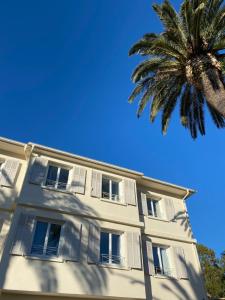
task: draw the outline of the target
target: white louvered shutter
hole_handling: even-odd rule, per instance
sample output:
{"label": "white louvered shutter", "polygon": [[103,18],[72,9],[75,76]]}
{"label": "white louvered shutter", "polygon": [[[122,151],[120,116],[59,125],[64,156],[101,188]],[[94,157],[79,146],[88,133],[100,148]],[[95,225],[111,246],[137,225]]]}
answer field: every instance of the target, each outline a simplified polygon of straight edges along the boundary
{"label": "white louvered shutter", "polygon": [[146,244],[147,256],[147,274],[151,275],[155,275],[155,269],[154,264],[153,253],[152,242],[150,240],[146,240]]}
{"label": "white louvered shutter", "polygon": [[80,260],[81,242],[82,231],[82,227],[81,223],[77,224],[72,223],[74,222],[66,221],[62,226],[60,238],[60,255],[64,260],[69,261],[78,261]]}
{"label": "white louvered shutter", "polygon": [[187,263],[185,257],[184,251],[182,247],[173,247],[174,257],[176,269],[177,278],[181,279],[185,279],[188,278]]}
{"label": "white louvered shutter", "polygon": [[102,174],[99,172],[93,170],[92,173],[91,190],[91,196],[99,198],[101,198],[102,188]]}
{"label": "white louvered shutter", "polygon": [[0,175],[0,185],[9,187],[13,187],[17,175],[19,170],[20,164],[19,160],[10,159],[8,160],[7,160],[3,163]]}
{"label": "white louvered shutter", "polygon": [[99,263],[100,259],[100,229],[98,226],[91,224],[89,226],[88,249],[88,263]]}
{"label": "white louvered shutter", "polygon": [[73,168],[72,173],[72,179],[70,189],[71,193],[72,192],[83,194],[85,193],[85,188],[86,176],[86,172],[87,172],[85,168],[79,167],[78,168],[77,166]]}
{"label": "white louvered shutter", "polygon": [[28,215],[21,213],[19,218],[18,225],[16,229],[16,232],[11,251],[11,254],[18,255],[29,255],[30,253],[34,227],[35,220],[35,216],[31,215]]}
{"label": "white louvered shutter", "polygon": [[158,200],[156,204],[156,210],[157,216],[158,218],[162,218],[162,214],[161,209],[162,211],[161,204],[162,204],[160,200]]}
{"label": "white louvered shutter", "polygon": [[173,202],[173,200],[169,198],[165,198],[164,200],[166,212],[167,220],[171,221],[174,220],[175,214]]}
{"label": "white louvered shutter", "polygon": [[147,197],[145,193],[141,193],[141,200],[142,214],[146,216],[148,215],[147,199]]}
{"label": "white louvered shutter", "polygon": [[127,263],[130,268],[139,269],[143,268],[142,267],[141,254],[140,235],[139,233],[133,232],[128,232],[126,233],[127,237]]}
{"label": "white louvered shutter", "polygon": [[29,182],[35,184],[40,185],[43,183],[46,173],[48,162],[48,160],[42,157],[35,157],[31,166],[29,177]]}
{"label": "white louvered shutter", "polygon": [[124,182],[124,191],[125,203],[126,203],[130,205],[134,205],[135,207],[136,203],[136,197],[137,199],[136,190],[136,182],[133,180],[125,179]]}

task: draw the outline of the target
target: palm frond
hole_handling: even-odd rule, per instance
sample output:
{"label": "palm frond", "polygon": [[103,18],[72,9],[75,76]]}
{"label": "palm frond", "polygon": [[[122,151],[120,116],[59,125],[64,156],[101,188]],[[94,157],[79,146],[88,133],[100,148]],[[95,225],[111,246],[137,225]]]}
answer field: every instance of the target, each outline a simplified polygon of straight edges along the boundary
{"label": "palm frond", "polygon": [[[183,0],[179,13],[175,11],[169,0],[165,0],[161,5],[156,4],[152,7],[158,15],[163,25],[164,29],[162,33],[158,34],[148,33],[130,49],[129,55],[137,54],[147,56],[147,60],[143,61],[137,66],[132,75],[132,79],[136,86],[129,98],[129,102],[133,102],[135,98],[139,98],[137,114],[139,118],[144,109],[150,104],[150,122],[153,122],[159,113],[162,115],[161,123],[163,135],[167,132],[171,117],[176,105],[179,100],[180,106],[180,119],[181,123],[190,133],[193,139],[199,135],[205,135],[205,127],[204,108],[206,104],[213,121],[218,128],[225,128],[225,118],[208,103],[202,84],[199,79],[203,76],[203,72],[207,73],[209,84],[212,89],[218,89],[220,82],[225,85],[225,55],[223,51],[225,48],[225,6],[223,0]],[[215,72],[219,72],[219,78],[215,76]]]}
{"label": "palm frond", "polygon": [[152,44],[157,37],[159,35],[157,35],[153,33],[149,33],[149,34],[144,35],[144,37],[135,44],[133,45],[129,51],[129,55],[138,54],[145,55],[147,49],[151,48]]}

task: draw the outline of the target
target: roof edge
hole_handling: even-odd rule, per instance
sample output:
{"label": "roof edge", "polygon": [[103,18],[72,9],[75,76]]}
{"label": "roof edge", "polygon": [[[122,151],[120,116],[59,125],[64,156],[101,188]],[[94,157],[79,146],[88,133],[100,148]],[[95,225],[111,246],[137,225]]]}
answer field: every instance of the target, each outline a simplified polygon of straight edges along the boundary
{"label": "roof edge", "polygon": [[19,146],[24,148],[26,145],[34,147],[44,151],[55,153],[83,161],[89,163],[101,166],[109,167],[108,168],[131,174],[136,178],[140,180],[145,180],[151,182],[156,183],[173,188],[178,190],[183,191],[187,194],[185,198],[187,199],[188,198],[196,192],[194,189],[187,188],[179,185],[174,184],[164,181],[153,178],[152,177],[144,176],[144,173],[140,172],[130,169],[122,167],[112,164],[93,159],[78,155],[65,151],[45,146],[35,143],[31,142],[25,143],[2,137],[0,137],[0,142],[3,142],[15,145],[15,146]]}

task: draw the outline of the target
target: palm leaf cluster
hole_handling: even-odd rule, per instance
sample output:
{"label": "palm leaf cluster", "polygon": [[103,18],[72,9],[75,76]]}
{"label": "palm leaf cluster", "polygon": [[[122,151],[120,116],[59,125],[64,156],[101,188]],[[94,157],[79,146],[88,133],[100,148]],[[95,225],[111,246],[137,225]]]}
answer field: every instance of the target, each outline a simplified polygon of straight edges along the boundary
{"label": "palm leaf cluster", "polygon": [[[204,108],[207,106],[215,125],[219,128],[225,127],[225,119],[221,114],[206,101],[199,79],[199,67],[198,60],[205,60],[207,64],[211,64],[219,70],[222,82],[224,83],[225,69],[225,55],[223,51],[225,48],[225,6],[221,0],[184,0],[178,14],[168,0],[166,0],[160,5],[156,4],[152,7],[158,15],[164,27],[164,31],[160,34],[150,33],[144,35],[129,51],[129,55],[138,54],[147,58],[137,66],[132,75],[132,79],[136,86],[129,98],[129,102],[133,102],[136,97],[140,97],[137,114],[139,118],[148,103],[150,103],[150,121],[153,122],[159,112],[161,112],[162,122],[162,132],[166,134],[171,116],[177,104],[179,103],[181,124],[190,131],[192,137],[196,138],[198,134],[205,135],[205,129]],[[209,78],[213,82],[214,78]]]}

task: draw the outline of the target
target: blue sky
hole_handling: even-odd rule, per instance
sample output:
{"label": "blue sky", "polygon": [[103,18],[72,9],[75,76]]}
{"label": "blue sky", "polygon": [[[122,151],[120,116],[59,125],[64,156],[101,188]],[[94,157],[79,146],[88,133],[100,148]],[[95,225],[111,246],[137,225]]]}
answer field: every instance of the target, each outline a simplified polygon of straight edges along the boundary
{"label": "blue sky", "polygon": [[[144,172],[148,176],[193,188],[199,192],[187,201],[194,233],[198,241],[216,250],[217,254],[225,250],[224,240],[225,228],[224,216],[225,206],[225,179],[224,175],[225,165],[224,153],[225,143],[225,131],[216,129],[208,117],[207,135],[193,142],[186,130],[181,127],[177,115],[173,116],[167,136],[161,136],[159,119],[152,126],[149,122],[147,109],[140,119],[136,118],[137,103],[130,105],[126,102],[134,84],[130,81],[131,72],[141,58],[128,56],[128,50],[144,33],[161,30],[158,19],[151,9],[152,0],[108,0],[22,1],[0,1],[0,34],[1,38],[0,57],[0,100],[1,104],[0,135],[25,142],[31,141],[107,162]],[[179,6],[180,1],[173,1],[174,5]]]}

